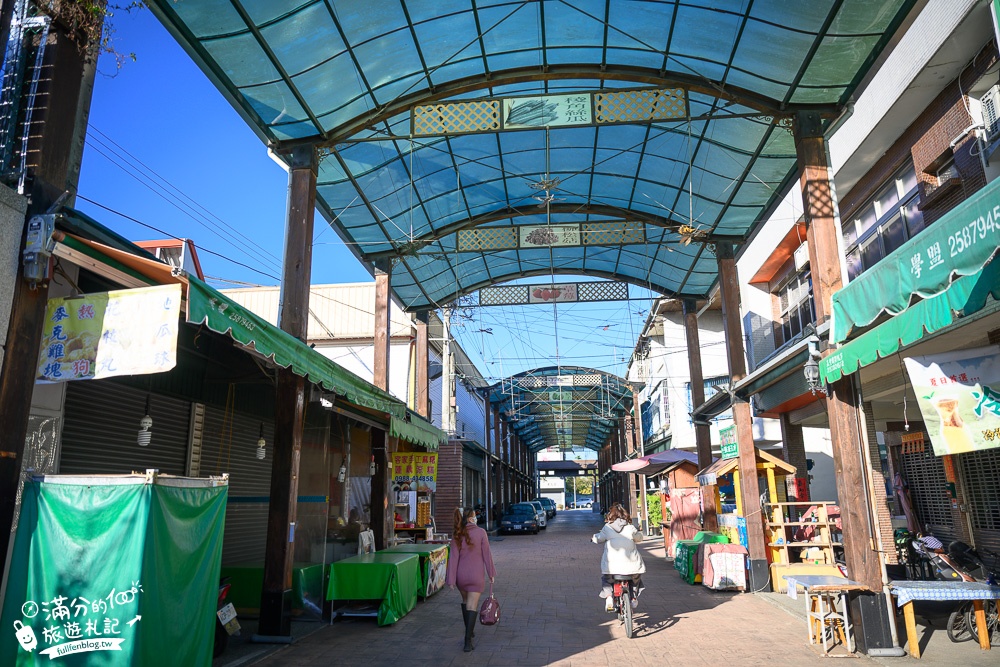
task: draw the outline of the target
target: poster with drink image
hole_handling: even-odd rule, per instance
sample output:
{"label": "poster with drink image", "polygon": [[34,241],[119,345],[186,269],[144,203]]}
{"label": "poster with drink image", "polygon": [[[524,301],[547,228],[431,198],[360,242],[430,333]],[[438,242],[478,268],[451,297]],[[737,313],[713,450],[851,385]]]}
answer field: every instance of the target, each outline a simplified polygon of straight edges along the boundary
{"label": "poster with drink image", "polygon": [[940,456],[1000,447],[1000,346],[990,346],[932,355],[908,357],[904,359],[907,371],[932,443],[934,454]]}

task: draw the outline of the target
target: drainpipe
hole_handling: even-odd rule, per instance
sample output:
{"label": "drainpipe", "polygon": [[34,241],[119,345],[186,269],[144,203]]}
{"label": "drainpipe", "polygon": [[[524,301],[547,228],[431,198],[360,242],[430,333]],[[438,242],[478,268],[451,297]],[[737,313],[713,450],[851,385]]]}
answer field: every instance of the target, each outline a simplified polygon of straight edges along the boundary
{"label": "drainpipe", "polygon": [[452,412],[451,408],[452,396],[452,375],[450,341],[450,323],[451,307],[444,307],[442,311],[443,332],[442,339],[442,393],[441,420],[442,430],[451,436],[454,432],[454,426],[452,422]]}

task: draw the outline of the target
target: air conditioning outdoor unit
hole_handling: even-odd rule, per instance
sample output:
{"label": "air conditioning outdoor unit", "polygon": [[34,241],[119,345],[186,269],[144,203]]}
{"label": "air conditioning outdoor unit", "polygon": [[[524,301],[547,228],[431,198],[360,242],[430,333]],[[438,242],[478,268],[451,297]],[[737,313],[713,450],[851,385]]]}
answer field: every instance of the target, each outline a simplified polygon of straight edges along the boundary
{"label": "air conditioning outdoor unit", "polygon": [[1000,84],[991,87],[980,99],[983,119],[987,136],[987,144],[999,136],[1000,136]]}
{"label": "air conditioning outdoor unit", "polygon": [[809,254],[807,242],[803,242],[793,253],[795,270],[800,271],[806,267],[809,263]]}

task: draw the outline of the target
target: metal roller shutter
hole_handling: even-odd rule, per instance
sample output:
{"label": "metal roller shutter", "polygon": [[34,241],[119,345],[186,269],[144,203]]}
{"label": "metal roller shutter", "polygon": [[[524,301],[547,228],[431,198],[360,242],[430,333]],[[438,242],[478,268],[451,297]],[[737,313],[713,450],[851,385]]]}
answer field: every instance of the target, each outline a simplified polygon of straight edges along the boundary
{"label": "metal roller shutter", "polygon": [[959,456],[968,512],[971,523],[974,542],[977,548],[983,548],[1000,553],[1000,449],[992,449],[962,454]]}
{"label": "metal roller shutter", "polygon": [[943,541],[961,539],[960,530],[955,526],[950,502],[945,491],[947,482],[943,463],[941,459],[931,453],[931,446],[927,443],[926,451],[900,454],[914,509],[925,529]]}
{"label": "metal roller shutter", "polygon": [[[165,474],[184,475],[186,470],[191,404],[187,401],[152,394],[108,380],[67,382],[64,425],[59,470],[61,474],[122,474],[154,468]],[[143,417],[147,394],[150,401],[150,415],[153,420],[151,444],[145,448],[137,445],[138,422]]]}
{"label": "metal roller shutter", "polygon": [[222,563],[226,565],[244,562],[264,562],[270,481],[273,458],[273,422],[264,421],[264,437],[267,444],[265,460],[257,460],[256,454],[261,422],[261,418],[239,413],[228,413],[217,407],[205,405],[200,458],[200,475],[205,476],[229,473],[229,490],[224,537]]}

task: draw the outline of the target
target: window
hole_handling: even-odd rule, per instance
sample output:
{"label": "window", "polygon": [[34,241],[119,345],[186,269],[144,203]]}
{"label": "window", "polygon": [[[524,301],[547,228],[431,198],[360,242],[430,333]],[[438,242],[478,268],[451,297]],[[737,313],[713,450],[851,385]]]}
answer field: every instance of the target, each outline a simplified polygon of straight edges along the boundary
{"label": "window", "polygon": [[923,216],[918,206],[919,201],[916,175],[912,164],[908,164],[877,192],[875,196],[861,209],[854,219],[844,224],[843,234],[846,251],[848,274],[851,280],[876,264],[924,228]]}
{"label": "window", "polygon": [[809,271],[802,271],[792,275],[776,292],[779,305],[779,322],[782,333],[782,342],[786,343],[800,336],[805,326],[815,323],[815,313],[812,290],[811,279]]}

